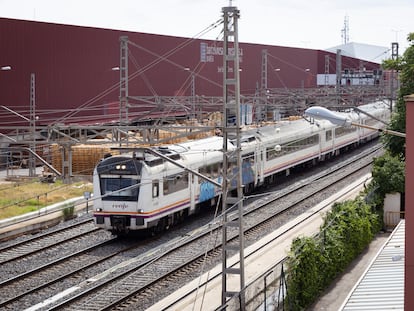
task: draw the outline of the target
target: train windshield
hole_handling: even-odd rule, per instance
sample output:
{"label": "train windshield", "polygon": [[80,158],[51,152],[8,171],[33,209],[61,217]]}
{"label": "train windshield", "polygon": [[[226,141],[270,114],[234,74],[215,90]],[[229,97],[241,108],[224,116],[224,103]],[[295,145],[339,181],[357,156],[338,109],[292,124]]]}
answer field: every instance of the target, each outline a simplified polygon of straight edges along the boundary
{"label": "train windshield", "polygon": [[125,201],[137,201],[139,192],[139,180],[130,178],[126,178],[121,176],[116,178],[112,177],[102,177],[100,181],[101,191],[102,200]]}
{"label": "train windshield", "polygon": [[98,164],[97,170],[99,177],[102,200],[125,201],[137,201],[138,199],[141,177],[141,172],[142,164],[138,159],[127,157],[112,157],[105,160]]}

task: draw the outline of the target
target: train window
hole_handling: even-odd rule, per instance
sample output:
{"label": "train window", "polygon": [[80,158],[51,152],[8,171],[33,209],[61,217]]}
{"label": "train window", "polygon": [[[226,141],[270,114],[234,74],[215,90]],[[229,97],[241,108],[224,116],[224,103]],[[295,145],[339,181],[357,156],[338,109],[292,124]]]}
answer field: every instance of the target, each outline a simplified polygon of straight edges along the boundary
{"label": "train window", "polygon": [[254,161],[254,153],[252,152],[253,153],[249,153],[243,156],[243,161],[245,161],[253,163]]}
{"label": "train window", "polygon": [[187,189],[188,187],[189,182],[188,178],[188,174],[187,172],[183,172],[178,174],[168,176],[163,179],[163,194],[166,195],[180,190]]}
{"label": "train window", "polygon": [[345,127],[339,127],[335,128],[335,137],[338,137],[346,135],[353,132],[357,130],[357,128],[353,126],[349,126]]}
{"label": "train window", "polygon": [[325,139],[327,140],[325,141],[330,141],[332,138],[332,130],[327,130],[329,131],[326,131],[325,135],[326,135]]}
{"label": "train window", "polygon": [[279,152],[273,147],[271,147],[266,149],[266,156],[267,160],[271,160],[275,158],[279,155]]}
{"label": "train window", "polygon": [[211,165],[212,168],[211,173],[212,171],[211,178],[217,178],[219,175],[220,169],[220,165],[219,163],[215,163]]}
{"label": "train window", "polygon": [[[214,164],[207,165],[199,168],[199,173],[210,178],[216,178],[219,176],[221,169],[221,164],[219,163],[212,163]],[[203,182],[203,181],[200,177],[199,179],[199,183]]]}
{"label": "train window", "polygon": [[205,166],[201,166],[199,169],[199,173],[203,175],[206,175],[207,171],[207,167]]}
{"label": "train window", "polygon": [[379,122],[377,120],[373,119],[366,119],[365,122],[366,125],[375,126],[377,126]]}
{"label": "train window", "polygon": [[319,134],[315,134],[315,135],[294,141],[286,143],[281,145],[279,149],[274,146],[266,148],[267,161],[275,158],[281,156],[298,151],[299,150],[312,147],[318,144],[319,144]]}
{"label": "train window", "polygon": [[152,197],[155,198],[159,196],[159,182],[158,180],[154,180],[152,183]]}

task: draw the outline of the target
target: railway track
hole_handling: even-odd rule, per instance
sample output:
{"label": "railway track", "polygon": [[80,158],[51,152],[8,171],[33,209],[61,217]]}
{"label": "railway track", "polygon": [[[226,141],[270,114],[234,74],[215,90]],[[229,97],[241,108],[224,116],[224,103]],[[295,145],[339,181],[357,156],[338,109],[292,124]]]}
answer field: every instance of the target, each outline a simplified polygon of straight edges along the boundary
{"label": "railway track", "polygon": [[[108,260],[120,252],[112,253],[103,257],[94,258],[93,253],[99,248],[104,249],[107,244],[113,243],[113,239],[94,245],[91,247],[47,263],[32,270],[28,271],[6,280],[0,283],[0,288],[2,288],[0,295],[1,300],[0,304],[0,308],[7,307],[13,309],[12,303],[14,303],[20,299],[33,293],[39,294],[37,292],[51,286],[61,280],[73,277],[86,269],[97,265],[106,260]],[[45,282],[46,278],[49,281]]]}
{"label": "railway track", "polygon": [[[167,240],[160,237],[147,238],[143,240],[125,239],[119,239],[115,237],[111,237],[75,252],[40,265],[0,282],[0,309],[8,309],[13,310],[27,308],[61,292],[65,288],[76,287],[80,281],[92,278],[100,273],[104,273],[113,266],[124,262],[126,258],[133,258],[138,254],[148,252],[153,246],[153,240],[160,240],[159,243],[163,243]],[[106,237],[109,233],[100,229],[98,232],[103,233]],[[29,267],[30,263],[25,260],[25,266]]]}
{"label": "railway track", "polygon": [[69,226],[67,226],[40,234],[25,240],[9,244],[0,248],[0,265],[1,265],[26,257],[30,256],[43,251],[47,248],[53,247],[67,242],[67,240],[81,237],[92,232],[96,231],[92,219],[88,219]]}
{"label": "railway track", "polygon": [[[52,298],[56,303],[52,306],[48,306],[48,310],[91,310],[128,309],[132,304],[136,308],[145,308],[160,299],[160,289],[187,282],[186,277],[192,277],[199,274],[201,267],[214,265],[221,257],[221,249],[220,219],[216,219],[216,221],[182,238],[172,241],[160,247],[113,268],[110,274],[106,273],[97,276],[92,280],[82,282],[75,288],[66,291],[67,295]],[[246,239],[255,241],[259,239],[275,226],[275,222],[280,222],[281,215],[297,213],[291,209],[308,201],[310,197],[334,186],[333,180],[345,180],[365,168],[369,167],[372,161],[372,157],[378,155],[383,151],[379,148],[374,148],[351,159],[293,185],[277,193],[270,193],[246,207],[244,218],[246,231]],[[229,236],[231,240],[236,238],[237,234],[231,232]]]}

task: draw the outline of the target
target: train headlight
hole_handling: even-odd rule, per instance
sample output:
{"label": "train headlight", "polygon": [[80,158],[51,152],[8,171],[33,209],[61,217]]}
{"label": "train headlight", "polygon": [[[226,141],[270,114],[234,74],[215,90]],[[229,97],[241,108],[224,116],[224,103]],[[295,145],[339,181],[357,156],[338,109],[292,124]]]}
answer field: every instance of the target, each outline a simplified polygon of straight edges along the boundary
{"label": "train headlight", "polygon": [[274,148],[274,149],[276,152],[280,152],[281,150],[281,146],[280,145],[276,145]]}
{"label": "train headlight", "polygon": [[102,208],[97,208],[96,210],[97,212],[101,212],[102,210]]}
{"label": "train headlight", "polygon": [[142,209],[138,209],[138,213],[143,213],[145,211]]}

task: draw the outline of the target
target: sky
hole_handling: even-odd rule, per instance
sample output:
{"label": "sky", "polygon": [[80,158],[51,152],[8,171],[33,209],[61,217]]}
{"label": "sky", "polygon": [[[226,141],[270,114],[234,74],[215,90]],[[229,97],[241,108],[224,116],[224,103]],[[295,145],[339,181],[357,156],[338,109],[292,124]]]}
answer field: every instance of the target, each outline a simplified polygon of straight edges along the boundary
{"label": "sky", "polygon": [[222,39],[220,26],[200,36],[201,32],[222,17],[222,8],[230,5],[235,6],[240,10],[239,31],[239,41],[243,42],[316,49],[325,49],[343,44],[342,31],[347,17],[348,21],[348,32],[349,42],[353,42],[390,47],[392,42],[399,42],[401,54],[408,45],[406,38],[408,33],[414,32],[414,0],[408,0],[253,0],[177,0],[20,0],[0,0],[0,17],[39,21],[122,30],[205,39]]}

